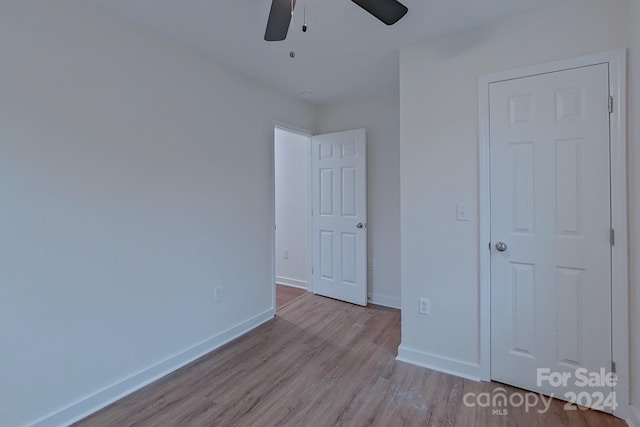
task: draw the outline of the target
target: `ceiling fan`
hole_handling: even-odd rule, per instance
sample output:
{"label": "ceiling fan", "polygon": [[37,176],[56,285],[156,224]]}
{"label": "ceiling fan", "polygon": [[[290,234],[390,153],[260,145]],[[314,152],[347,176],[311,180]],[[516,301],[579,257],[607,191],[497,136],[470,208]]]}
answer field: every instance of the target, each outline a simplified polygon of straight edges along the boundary
{"label": "ceiling fan", "polygon": [[[270,12],[265,33],[265,41],[281,41],[286,39],[296,0],[272,0]],[[351,0],[356,4],[387,25],[393,25],[407,13],[408,8],[396,0]]]}

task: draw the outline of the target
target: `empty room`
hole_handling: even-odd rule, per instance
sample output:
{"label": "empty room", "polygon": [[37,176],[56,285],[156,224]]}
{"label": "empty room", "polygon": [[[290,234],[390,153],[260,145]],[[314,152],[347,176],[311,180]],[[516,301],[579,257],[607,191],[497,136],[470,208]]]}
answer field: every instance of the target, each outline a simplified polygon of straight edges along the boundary
{"label": "empty room", "polygon": [[581,426],[640,427],[640,0],[0,0],[0,427],[101,426]]}

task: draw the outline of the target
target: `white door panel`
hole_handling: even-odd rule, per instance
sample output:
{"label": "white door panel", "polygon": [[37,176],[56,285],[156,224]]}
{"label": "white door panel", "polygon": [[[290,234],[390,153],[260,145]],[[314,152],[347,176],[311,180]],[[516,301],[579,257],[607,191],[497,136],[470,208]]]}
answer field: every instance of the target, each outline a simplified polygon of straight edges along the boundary
{"label": "white door panel", "polygon": [[[575,386],[575,370],[581,367],[593,372],[611,369],[610,193],[609,153],[608,64],[592,66],[490,84],[491,199],[491,301],[492,379],[562,398],[570,391],[602,392],[608,394],[612,388],[580,388]],[[553,387],[547,382],[537,383],[537,368],[547,368],[554,372],[567,372],[572,375],[566,387]],[[505,242],[508,248],[501,253],[495,246],[497,242]]]}
{"label": "white door panel", "polygon": [[318,294],[361,305],[367,305],[367,274],[366,185],[366,139],[364,129],[314,136],[312,140],[313,196],[313,291]]}

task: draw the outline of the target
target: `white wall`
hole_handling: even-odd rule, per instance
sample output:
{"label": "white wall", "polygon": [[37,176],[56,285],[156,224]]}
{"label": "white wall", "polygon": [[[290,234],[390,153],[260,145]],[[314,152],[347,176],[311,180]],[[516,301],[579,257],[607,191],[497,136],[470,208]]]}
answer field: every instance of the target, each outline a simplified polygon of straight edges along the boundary
{"label": "white wall", "polygon": [[[276,127],[275,132],[275,199],[276,221],[276,282],[285,284],[308,287],[308,247],[309,185],[310,137]],[[284,250],[288,250],[288,258],[284,258]]]}
{"label": "white wall", "polygon": [[[74,403],[79,403],[48,422],[61,422],[149,378],[180,360],[181,352],[202,343],[201,350],[234,325],[248,326],[272,316],[272,198],[273,120],[279,120],[313,130],[316,108],[292,99],[151,34],[99,12],[81,1],[8,0],[0,2],[0,161],[0,343],[0,424],[10,426],[25,425]],[[225,286],[224,302],[214,303],[214,286]],[[136,373],[142,373],[119,387],[109,388]],[[81,400],[103,389],[92,401]],[[177,354],[164,365],[155,365]]]}
{"label": "white wall", "polygon": [[629,191],[630,197],[629,201],[630,209],[629,222],[631,251],[630,256],[632,296],[630,303],[631,309],[631,400],[636,413],[637,425],[640,426],[640,0],[631,0],[630,5],[630,11],[628,15],[630,19],[630,69],[629,73],[630,93],[630,110],[628,118],[629,128],[629,154],[628,166],[630,187]]}
{"label": "white wall", "polygon": [[371,302],[399,308],[400,298],[400,208],[399,119],[399,94],[395,92],[364,99],[355,99],[351,101],[320,106],[318,116],[318,129],[321,134],[359,128],[365,128],[367,135],[367,157],[368,241],[368,258],[373,261],[373,268],[368,275],[368,291]]}
{"label": "white wall", "polygon": [[[407,47],[401,51],[401,119],[402,317],[402,347],[415,361],[438,368],[479,376],[479,316],[478,139],[478,76],[490,73],[624,47],[628,44],[628,2],[624,0],[567,0],[534,12],[470,31]],[[455,221],[456,202],[467,202],[474,208],[472,222]],[[418,297],[431,297],[431,316],[423,316],[418,313]],[[630,188],[637,195],[639,183],[636,174]],[[636,154],[631,170],[639,168]],[[637,215],[631,223],[637,234]]]}

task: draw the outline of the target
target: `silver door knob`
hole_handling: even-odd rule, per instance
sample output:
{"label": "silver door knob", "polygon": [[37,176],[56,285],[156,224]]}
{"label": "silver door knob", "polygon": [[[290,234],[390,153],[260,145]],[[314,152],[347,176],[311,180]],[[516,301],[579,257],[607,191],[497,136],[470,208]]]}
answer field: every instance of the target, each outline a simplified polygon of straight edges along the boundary
{"label": "silver door knob", "polygon": [[500,251],[498,252],[503,252],[507,250],[507,244],[503,242],[497,242],[495,246],[496,250]]}
{"label": "silver door knob", "polygon": [[361,223],[356,224],[356,228],[361,229],[364,227],[363,223],[359,222]]}

